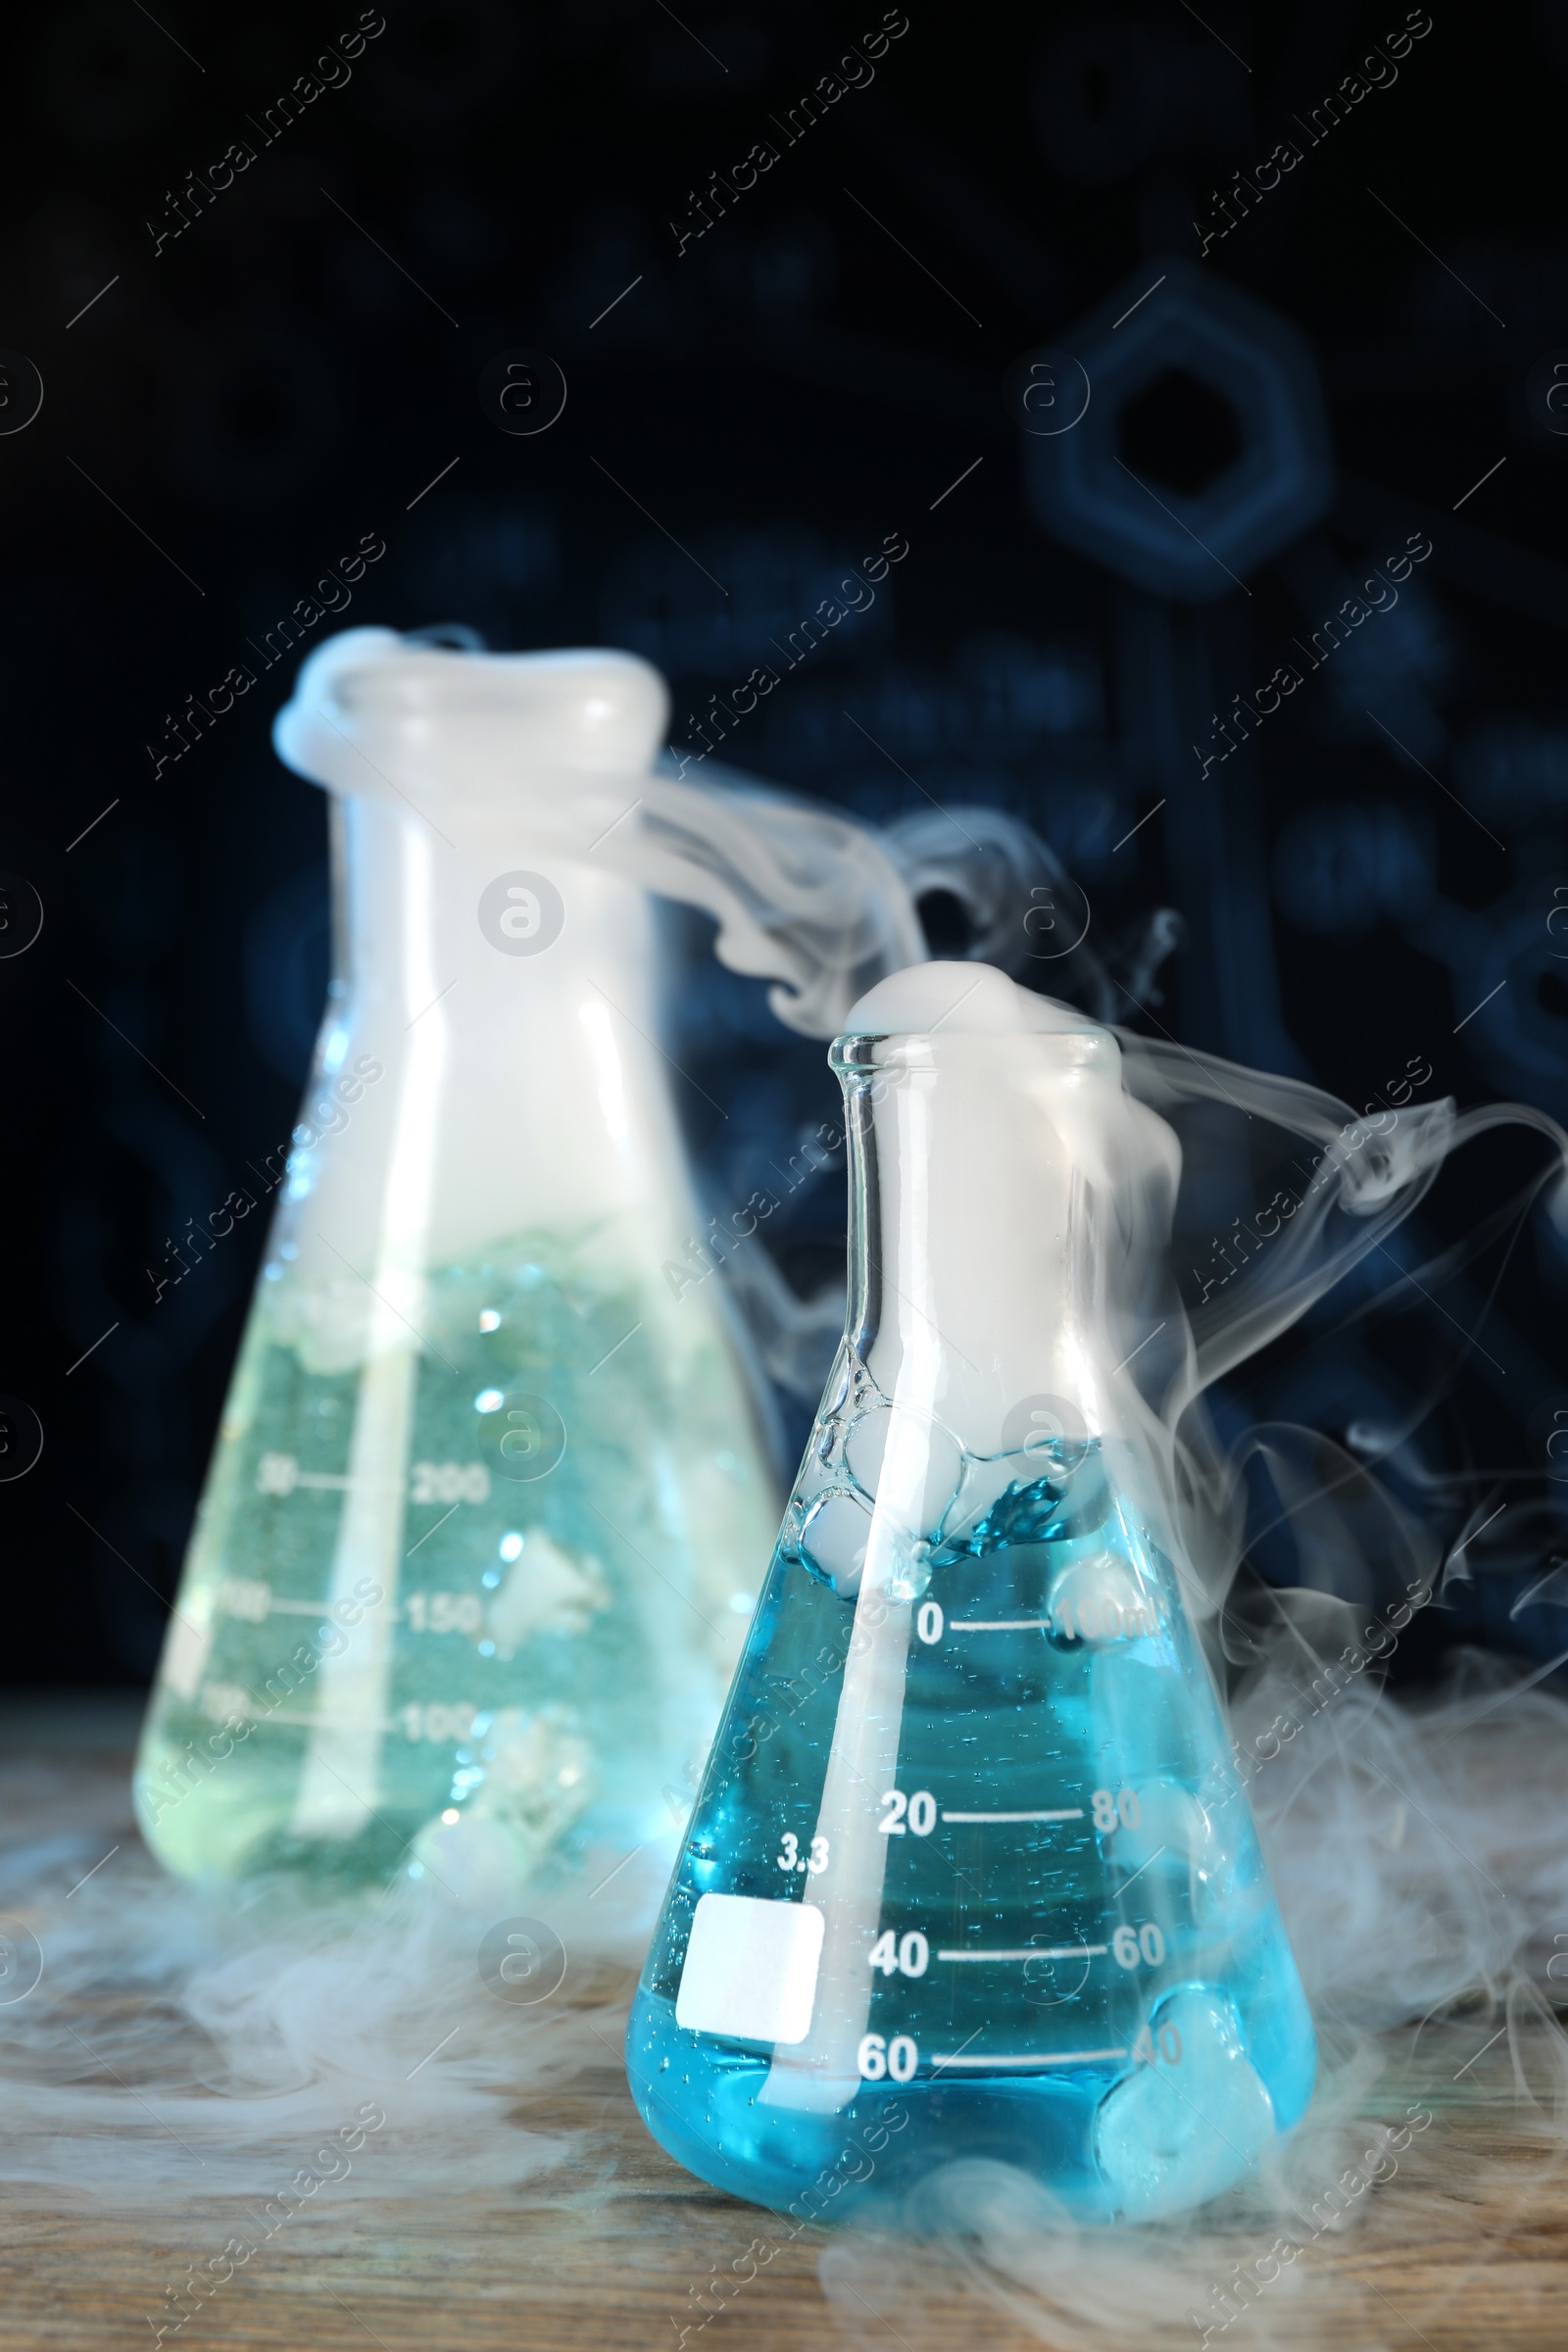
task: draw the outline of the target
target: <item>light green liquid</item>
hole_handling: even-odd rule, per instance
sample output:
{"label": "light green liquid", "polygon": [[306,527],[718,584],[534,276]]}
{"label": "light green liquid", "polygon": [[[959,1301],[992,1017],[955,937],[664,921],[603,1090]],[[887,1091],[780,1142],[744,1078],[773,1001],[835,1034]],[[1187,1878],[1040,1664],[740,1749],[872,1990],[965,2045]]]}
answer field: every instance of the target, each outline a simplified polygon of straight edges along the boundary
{"label": "light green liquid", "polygon": [[676,1840],[768,1554],[774,1506],[734,1360],[703,1302],[681,1307],[631,1282],[615,1288],[558,1237],[526,1236],[428,1278],[404,1447],[374,1556],[339,1558],[357,1417],[372,1409],[368,1374],[313,1371],[279,1335],[274,1286],[264,1280],[241,1351],[137,1764],[137,1803],[148,1842],[172,1870],[192,1878],[295,1869],[340,1881],[383,1882],[412,1864],[466,1893],[522,1879],[548,1858]]}

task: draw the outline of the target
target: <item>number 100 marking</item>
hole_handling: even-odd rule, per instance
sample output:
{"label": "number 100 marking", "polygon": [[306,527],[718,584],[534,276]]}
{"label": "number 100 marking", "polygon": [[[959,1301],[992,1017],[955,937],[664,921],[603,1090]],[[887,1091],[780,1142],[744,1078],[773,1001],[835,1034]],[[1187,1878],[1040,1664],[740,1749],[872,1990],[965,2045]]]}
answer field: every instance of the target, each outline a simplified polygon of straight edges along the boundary
{"label": "number 100 marking", "polygon": [[424,1704],[411,1702],[400,1709],[399,1714],[405,1736],[411,1740],[441,1744],[466,1740],[470,1737],[477,1709],[472,1704],[433,1702]]}

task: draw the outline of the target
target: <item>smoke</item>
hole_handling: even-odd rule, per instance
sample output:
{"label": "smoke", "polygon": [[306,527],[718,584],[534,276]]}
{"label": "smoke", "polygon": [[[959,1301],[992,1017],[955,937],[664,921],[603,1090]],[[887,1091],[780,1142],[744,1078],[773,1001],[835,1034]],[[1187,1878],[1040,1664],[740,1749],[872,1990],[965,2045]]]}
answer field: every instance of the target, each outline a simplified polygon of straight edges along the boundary
{"label": "smoke", "polygon": [[729,1288],[767,1377],[799,1403],[814,1410],[843,1331],[846,1298],[843,1282],[827,1285],[808,1299],[800,1298],[763,1246],[732,1254],[724,1268]]}
{"label": "smoke", "polygon": [[[1497,1659],[1461,1653],[1450,1687],[1416,1707],[1396,1703],[1363,1682],[1280,1747],[1250,1788],[1263,1843],[1318,2027],[1320,2083],[1307,2119],[1252,2180],[1202,2211],[1164,2223],[1086,2227],[1015,2170],[962,2162],[930,2179],[905,2220],[915,2233],[844,2235],[823,2252],[821,2279],[848,2337],[905,2328],[937,2306],[952,2324],[972,2326],[996,2309],[1062,2352],[1121,2352],[1126,2345],[1329,2342],[1396,2347],[1451,2322],[1466,2251],[1478,2272],[1494,2259],[1488,2241],[1559,2205],[1568,2148],[1568,2042],[1549,2006],[1568,1979],[1568,1860],[1558,1795],[1568,1767],[1568,1705],[1536,1692],[1510,1696],[1511,1672]],[[1292,1703],[1293,1684],[1259,1682],[1239,1728]]]}
{"label": "smoke", "polygon": [[1182,924],[1174,909],[1159,906],[1111,939],[1102,951],[1092,942],[1093,909],[1087,894],[1045,841],[1021,820],[994,808],[963,806],[913,811],[884,828],[880,838],[915,906],[939,893],[956,900],[969,929],[965,958],[990,964],[1079,1003],[1102,1024],[1160,1000],[1156,977],[1181,940]]}
{"label": "smoke", "polygon": [[[941,894],[956,902],[968,931],[964,959],[1049,980],[1103,1023],[1124,1009],[1159,1002],[1157,974],[1181,940],[1180,918],[1163,906],[1135,922],[1101,955],[1090,942],[1093,912],[1088,897],[1047,843],[1020,819],[991,807],[918,810],[878,829],[716,762],[706,766],[703,786],[683,785],[668,754],[604,847],[621,871],[648,888],[704,908],[718,924],[712,953],[729,969],[773,980],[768,1002],[780,1022],[798,1033],[824,1038],[837,1034],[857,999],[889,975],[927,958],[920,905]],[[844,1286],[833,1283],[802,1301],[761,1247],[730,1258],[727,1282],[762,1368],[789,1396],[814,1406],[843,1328]]]}
{"label": "smoke", "polygon": [[[1531,2197],[1563,2156],[1568,2049],[1547,1999],[1568,1973],[1568,1854],[1560,1827],[1568,1708],[1492,1660],[1462,1657],[1447,1690],[1419,1705],[1393,1702],[1380,1683],[1403,1628],[1473,1568],[1484,1526],[1468,1493],[1432,1481],[1413,1508],[1418,1425],[1351,1428],[1344,1445],[1285,1424],[1224,1438],[1209,1396],[1382,1252],[1390,1287],[1421,1279],[1386,1249],[1456,1150],[1504,1120],[1534,1126],[1553,1148],[1536,1187],[1564,1221],[1564,1132],[1533,1110],[1420,1102],[1409,1074],[1364,1118],[1323,1092],[1122,1032],[1126,1091],[1087,1117],[1079,1155],[1114,1237],[1101,1344],[1150,1479],[1185,1539],[1192,1603],[1228,1697],[1238,1755],[1319,2028],[1324,2079],[1308,2121],[1255,2180],[1196,2220],[1095,2232],[1006,2168],[966,2162],[932,2179],[909,2216],[927,2250],[853,2235],[828,2248],[822,2282],[858,2338],[906,2312],[978,2295],[1054,2344],[1095,2347],[1178,2335],[1281,2331],[1339,2245],[1416,2188],[1429,2233],[1449,2214]],[[0,2002],[0,2178],[123,2208],[228,2196],[333,2200],[511,2187],[614,2162],[611,2140],[529,2120],[530,2102],[617,2057],[648,1903],[634,1872],[596,1892],[545,1885],[516,1899],[536,1916],[500,1922],[449,1908],[428,1881],[360,1905],[314,1906],[273,1885],[220,1900],[161,1880],[136,1845],[122,1788],[77,1780],[9,1791],[25,1838],[0,1857],[7,1982],[39,1952],[37,1984]],[[924,956],[915,901],[937,887],[960,899],[980,954],[1038,977],[1055,966],[1025,960],[1065,916],[1067,884],[1042,843],[998,812],[968,810],[972,864],[907,822],[886,835],[735,780],[701,789],[659,775],[598,855],[715,916],[724,962],[772,979],[779,1017],[805,1034],[829,1035],[865,986]],[[1148,1003],[1175,931],[1160,913],[1113,963],[1064,944],[1060,975],[1102,1018],[1115,986]],[[566,1964],[560,1985],[524,2000],[481,1954],[497,1930],[530,1955],[558,1940]],[[772,1288],[763,1302],[780,1379],[811,1348],[820,1318]],[[1252,1562],[1270,1532],[1294,1548],[1297,1583],[1274,1584]],[[1351,2317],[1368,2340],[1409,2340],[1366,2289]],[[1241,1193],[1249,1211],[1205,1231],[1202,1204]],[[1537,1600],[1568,1601],[1548,1565]]]}
{"label": "smoke", "polygon": [[[1451,2169],[1476,2163],[1468,2115],[1502,2103],[1515,2139],[1558,2151],[1567,2052],[1544,1999],[1568,1974],[1568,1857],[1558,1794],[1568,1775],[1568,1708],[1495,1659],[1462,1655],[1449,1690],[1420,1704],[1396,1704],[1379,1688],[1403,1630],[1475,1566],[1486,1536],[1477,1507],[1436,1481],[1446,1538],[1378,1478],[1378,1463],[1410,1453],[1411,1430],[1351,1429],[1355,1452],[1300,1429],[1254,1427],[1226,1448],[1204,1407],[1210,1382],[1264,1347],[1370,1254],[1426,1194],[1448,1152],[1510,1113],[1403,1102],[1371,1124],[1315,1090],[1124,1036],[1127,1087],[1113,1134],[1085,1139],[1085,1164],[1108,1182],[1119,1234],[1104,1345],[1133,1352],[1148,1453],[1186,1531],[1208,1637],[1230,1697],[1236,1750],[1319,2026],[1325,2078],[1309,2120],[1264,2176],[1195,2223],[1118,2230],[1115,2264],[1023,2180],[962,2166],[931,2186],[913,2220],[964,2278],[1059,2341],[1101,2342],[1159,2315],[1303,2218],[1441,2082],[1443,2103],[1412,2143]],[[10,1768],[7,1817],[26,1830],[0,1862],[0,1909],[19,1972],[30,1934],[44,1962],[34,1989],[0,2005],[1,2178],[122,2205],[234,2192],[265,2200],[303,2168],[323,2200],[538,2181],[610,2152],[526,2121],[528,2097],[618,2058],[622,2016],[646,1929],[649,1890],[629,1868],[595,1894],[562,1883],[515,1898],[564,1947],[565,1978],[538,1999],[515,2000],[480,1974],[483,1938],[504,1922],[454,1910],[426,1881],[356,1906],[313,1907],[283,1886],[211,1898],[162,1880],[136,1846],[121,1781]],[[1242,1131],[1260,1201],[1293,1190],[1258,1246],[1183,1309],[1169,1239],[1182,1186],[1240,1150],[1212,1112]],[[1248,1481],[1261,1467],[1269,1508],[1295,1544],[1301,1586],[1273,1589],[1248,1566]],[[1318,2259],[1395,2189],[1374,2181],[1268,2284],[1281,2311]],[[856,2284],[877,2308],[886,2283],[874,2240],[836,2246],[823,2274],[834,2296]],[[310,2166],[348,2130],[368,2132],[341,2176]],[[1537,1185],[1555,1182],[1564,1141],[1549,1122],[1522,1113],[1555,1148]],[[1538,1598],[1561,1606],[1560,1574],[1546,1567]],[[1471,2073],[1450,2078],[1494,2034],[1497,2044]],[[1168,1148],[1171,1128],[1186,1135],[1185,1172]],[[1542,2155],[1503,2171],[1521,2188]]]}
{"label": "smoke", "polygon": [[649,890],[703,907],[719,925],[713,953],[727,968],[773,981],[768,1001],[782,1024],[802,1034],[829,1039],[841,1029],[852,1004],[879,981],[928,956],[918,904],[939,892],[956,901],[968,925],[967,959],[1045,977],[1107,1023],[1117,1010],[1158,1002],[1157,973],[1180,940],[1180,919],[1168,908],[1156,909],[1101,953],[1088,942],[1093,912],[1089,900],[1047,843],[1020,819],[987,806],[918,811],[880,829],[714,762],[700,787],[681,783],[667,754],[595,854]]}
{"label": "smoke", "polygon": [[[1365,1117],[1317,1090],[1123,1032],[1125,1093],[1087,1091],[1063,1113],[1104,1248],[1098,1346],[1120,1428],[1183,1542],[1187,1596],[1229,1702],[1235,1766],[1247,1788],[1319,2033],[1320,2082],[1306,2120],[1250,2180],[1202,2210],[1168,2222],[1086,2226],[1017,2170],[962,2161],[930,2176],[904,2209],[900,2235],[846,2234],[825,2251],[821,2278],[847,2336],[928,2324],[933,2304],[959,2327],[990,2306],[1064,2352],[1170,2342],[1347,2340],[1393,2345],[1445,2322],[1460,2279],[1425,2280],[1421,2256],[1437,2243],[1475,2246],[1486,2224],[1508,2230],[1559,2187],[1568,2153],[1568,2040],[1550,2005],[1568,1986],[1568,1853],[1559,1796],[1568,1768],[1568,1705],[1524,1674],[1497,1657],[1457,1651],[1442,1690],[1402,1703],[1383,1689],[1389,1662],[1412,1623],[1456,1584],[1487,1571],[1485,1544],[1499,1508],[1475,1480],[1425,1473],[1415,1441],[1446,1385],[1443,1372],[1399,1428],[1352,1421],[1342,1446],[1318,1430],[1223,1418],[1209,1408],[1214,1385],[1254,1361],[1344,1283],[1361,1318],[1436,1285],[1525,1212],[1538,1193],[1560,1218],[1568,1137],[1534,1109],[1414,1101],[1432,1071],[1411,1072]],[[1458,1148],[1506,1122],[1537,1130],[1552,1147],[1538,1176],[1430,1268],[1387,1249]],[[1386,2295],[1353,2259],[1358,2234],[1403,2245],[1407,2258]],[[1510,1556],[1558,1527],[1552,1505],[1524,1494],[1512,1499]],[[1532,1604],[1568,1604],[1562,1568],[1545,1558]],[[1265,1579],[1255,1561],[1283,1548],[1293,1582]],[[1251,1207],[1205,1234],[1216,1201]]]}
{"label": "smoke", "polygon": [[[1163,906],[1130,925],[1102,955],[1090,943],[1093,912],[1088,897],[1045,841],[1020,819],[989,806],[916,811],[878,830],[714,762],[700,788],[671,782],[676,763],[666,755],[637,804],[633,821],[612,837],[619,869],[649,888],[701,906],[718,922],[712,953],[727,968],[775,981],[768,1000],[780,1022],[799,1033],[827,1038],[839,1032],[857,999],[891,974],[927,958],[921,905],[940,894],[956,902],[968,931],[964,959],[1050,982],[1106,1024],[1122,1009],[1159,1003],[1158,973],[1182,937],[1179,916]],[[758,1357],[770,1378],[794,1399],[815,1405],[843,1326],[844,1286],[831,1283],[807,1301],[797,1298],[762,1247],[729,1260],[727,1282]]]}
{"label": "smoke", "polygon": [[[1102,1345],[1124,1371],[1116,1393],[1167,1505],[1184,1532],[1199,1587],[1188,1594],[1207,1621],[1216,1656],[1235,1669],[1278,1660],[1314,1623],[1343,1639],[1340,1616],[1397,1599],[1418,1577],[1468,1575],[1448,1557],[1466,1535],[1464,1491],[1423,1475],[1411,1444],[1446,1382],[1436,1377],[1423,1406],[1398,1430],[1353,1421],[1343,1446],[1320,1432],[1254,1422],[1227,1446],[1207,1401],[1216,1385],[1250,1365],[1340,1287],[1357,1320],[1433,1292],[1541,1197],[1555,1219],[1568,1203],[1568,1136],[1552,1119],[1526,1105],[1494,1104],[1461,1112],[1451,1100],[1415,1101],[1432,1068],[1411,1066],[1367,1115],[1298,1080],[1250,1071],[1170,1043],[1121,1031],[1125,1093],[1088,1110],[1077,1147],[1100,1193],[1110,1245]],[[1414,1267],[1388,1247],[1458,1149],[1506,1124],[1537,1131],[1552,1148],[1535,1178],[1431,1266]],[[1265,1588],[1245,1561],[1277,1529],[1295,1553],[1294,1594],[1274,1593],[1278,1639],[1263,1641]],[[1376,1470],[1385,1456],[1404,1488],[1425,1478],[1427,1507],[1418,1514]],[[1249,1209],[1205,1233],[1204,1219],[1240,1198]]]}
{"label": "smoke", "polygon": [[926,948],[913,902],[876,833],[850,817],[721,768],[702,787],[676,781],[667,756],[652,778],[637,779],[628,820],[607,835],[595,855],[648,890],[703,907],[719,925],[713,953],[728,969],[773,981],[768,1003],[783,1025],[808,1036],[831,1037],[856,998],[886,973],[922,958]]}
{"label": "smoke", "polygon": [[5,1775],[10,1815],[45,1832],[7,1851],[0,1867],[0,2072],[7,2127],[0,2138],[0,2179],[128,2209],[246,2197],[259,2209],[295,2183],[283,2210],[324,2211],[358,2199],[516,2188],[572,2158],[579,2135],[519,2121],[519,2104],[618,2060],[626,2004],[641,1954],[650,1890],[628,1874],[596,1891],[555,1889],[550,1921],[465,1911],[425,1882],[398,1881],[385,1894],[322,1902],[283,1881],[203,1892],[169,1881],[136,1841],[123,1778],[93,1786],[78,1769],[55,1777],[72,1827],[37,1820],[37,1791],[13,1765]]}
{"label": "smoke", "polygon": [[[1029,956],[1062,967],[1057,982],[1094,998],[1099,1017],[1108,1017],[1113,976],[1135,1004],[1152,1001],[1153,975],[1178,935],[1171,910],[1162,910],[1102,959],[1085,944],[1092,909],[1048,847],[1018,820],[987,808],[906,819],[884,831],[714,761],[699,785],[683,781],[687,759],[647,753],[668,719],[668,690],[653,667],[624,653],[488,656],[471,630],[450,623],[405,636],[374,626],[338,631],[305,660],[273,731],[284,764],[338,793],[416,809],[429,798],[466,839],[481,807],[500,808],[536,853],[614,871],[647,891],[705,909],[718,925],[713,952],[730,970],[770,981],[769,1004],[782,1024],[805,1036],[833,1037],[854,1003],[885,976],[926,957],[916,899],[937,888],[957,897],[971,922],[973,957],[1009,964]],[[562,714],[596,696],[575,765],[563,751]],[[411,795],[388,767],[416,784]]]}
{"label": "smoke", "polygon": [[[1568,1760],[1568,1707],[1538,1690],[1516,1695],[1501,1660],[1461,1655],[1449,1688],[1412,1707],[1379,1695],[1366,1676],[1286,1738],[1269,1738],[1249,1791],[1319,2028],[1323,2081],[1307,2120],[1258,2178],[1196,2216],[1100,2230],[1077,2223],[1021,2173],[966,2161],[929,2180],[897,2235],[858,2230],[819,2238],[821,2284],[841,2332],[858,2343],[1007,2320],[1064,2352],[1124,2352],[1127,2345],[1340,2340],[1397,2351],[1416,2328],[1440,2341],[1458,2287],[1453,2251],[1527,2230],[1534,2211],[1561,2203],[1568,2049],[1547,2003],[1568,1980],[1568,1868],[1559,1812]],[[34,1990],[0,2007],[0,2180],[46,2189],[55,2208],[179,2217],[176,2242],[204,2283],[283,2231],[348,2236],[377,2205],[401,2198],[547,2201],[552,2212],[608,2194],[640,2125],[597,2096],[564,2129],[564,2090],[614,2075],[645,1913],[636,1893],[607,1915],[627,1873],[591,1895],[532,1894],[564,1947],[565,1977],[542,1999],[498,1994],[480,1974],[485,1940],[514,1923],[461,1913],[412,1886],[357,1905],[310,1906],[278,1885],[215,1901],[169,1883],[136,1848],[120,1772],[9,1764],[0,1776],[10,1822],[26,1830],[0,1865],[5,1936],[31,1930],[45,1962]],[[754,2270],[795,2226],[704,2197],[693,2204],[723,2266],[751,2239]],[[1259,1680],[1236,1722],[1244,1745],[1298,1702],[1293,1684]],[[171,2328],[196,2293],[151,2312]],[[529,1997],[552,1980],[523,1973],[516,1991]],[[1446,2263],[1423,2284],[1424,2257],[1441,2247]]]}

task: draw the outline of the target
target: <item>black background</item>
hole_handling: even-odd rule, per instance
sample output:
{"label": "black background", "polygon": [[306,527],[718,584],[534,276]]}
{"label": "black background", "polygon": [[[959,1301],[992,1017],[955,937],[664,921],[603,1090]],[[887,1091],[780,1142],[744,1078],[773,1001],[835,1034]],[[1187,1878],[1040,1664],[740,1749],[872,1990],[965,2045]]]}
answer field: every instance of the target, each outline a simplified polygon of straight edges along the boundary
{"label": "black background", "polygon": [[[961,11],[914,1],[874,75],[790,147],[767,126],[883,20],[878,8],[396,1],[351,74],[266,147],[251,126],[357,13],[86,0],[19,19],[4,51],[9,179],[0,342],[42,373],[41,414],[0,440],[4,808],[0,865],[42,899],[42,935],[0,964],[7,1187],[0,1386],[42,1419],[43,1458],[0,1493],[7,1683],[133,1682],[151,1673],[263,1237],[245,1225],[156,1306],[149,1267],[289,1132],[325,983],[324,804],[272,759],[268,731],[293,667],[282,663],[175,760],[169,726],[368,532],[387,543],[344,618],[409,628],[461,619],[498,648],[631,644],[671,676],[675,734],[816,602],[823,576],[902,531],[911,550],[876,606],[765,703],[724,756],[881,822],[930,805],[996,804],[1027,817],[1089,891],[1100,940],[1171,904],[1188,927],[1151,1017],[1155,1029],[1315,1080],[1356,1105],[1416,1058],[1464,1104],[1506,1096],[1568,1110],[1568,967],[1546,923],[1567,868],[1565,466],[1542,388],[1568,328],[1559,130],[1568,94],[1568,9],[1434,6],[1431,31],[1200,266],[1298,327],[1327,411],[1336,483],[1325,513],[1217,602],[1164,615],[1192,677],[1250,693],[1357,568],[1425,529],[1435,552],[1401,601],[1262,729],[1212,805],[1151,728],[1148,597],[1051,538],[1030,511],[1008,366],[1199,248],[1213,190],[1259,162],[1406,12],[1327,4]],[[1405,1492],[1446,1539],[1501,1498],[1514,1508],[1477,1549],[1478,1578],[1407,1646],[1418,1666],[1455,1632],[1550,1658],[1561,1612],[1513,1604],[1554,1556],[1547,1441],[1568,1394],[1559,1333],[1568,1263],[1538,1210],[1464,1270],[1367,1325],[1329,1310],[1221,1407],[1329,1428],[1398,1409],[1443,1374]],[[820,1051],[771,1026],[759,991],[696,963],[673,1028],[676,1056],[730,1119],[682,1091],[705,1182],[729,1199],[748,1159],[834,1107]],[[1422,1211],[1405,1267],[1456,1240],[1543,1162],[1539,1140],[1478,1144]],[[553,355],[569,385],[564,415],[536,437],[504,434],[480,408],[480,369],[514,346]],[[1182,487],[1224,421],[1156,396],[1122,434],[1145,478]],[[802,1288],[842,1263],[842,1178],[804,1193],[777,1240]],[[777,167],[681,251],[692,196],[766,137]],[[257,161],[155,251],[174,192],[239,138]],[[1207,1202],[1215,1232],[1253,1203]]]}

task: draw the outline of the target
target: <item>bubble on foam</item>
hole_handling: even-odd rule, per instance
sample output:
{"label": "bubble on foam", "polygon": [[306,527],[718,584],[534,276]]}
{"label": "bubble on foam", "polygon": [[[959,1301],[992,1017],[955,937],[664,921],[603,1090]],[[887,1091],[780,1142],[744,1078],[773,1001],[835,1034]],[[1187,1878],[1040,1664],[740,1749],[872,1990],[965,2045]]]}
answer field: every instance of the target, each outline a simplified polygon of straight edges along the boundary
{"label": "bubble on foam", "polygon": [[1229,1996],[1213,1987],[1194,1985],[1173,1991],[1152,2011],[1148,2029],[1148,2056],[1102,2100],[1095,2124],[1095,2156],[1123,2215],[1147,2220],[1204,2202],[1253,2172],[1276,2133],[1274,2111],[1267,2089],[1247,2055],[1241,2021]]}

